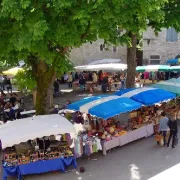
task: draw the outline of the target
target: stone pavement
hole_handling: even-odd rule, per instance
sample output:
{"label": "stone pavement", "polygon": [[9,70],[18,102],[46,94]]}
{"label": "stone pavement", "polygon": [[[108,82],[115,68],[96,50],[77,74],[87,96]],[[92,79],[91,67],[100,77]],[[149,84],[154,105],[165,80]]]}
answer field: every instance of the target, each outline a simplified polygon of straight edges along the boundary
{"label": "stone pavement", "polygon": [[[100,90],[100,86],[98,86],[98,90],[92,94],[87,91],[85,92],[80,92],[79,90],[73,91],[72,89],[68,88],[68,85],[66,84],[60,84],[60,88],[61,94],[60,92],[59,96],[54,98],[54,103],[55,105],[59,105],[59,107],[63,107],[65,105],[67,100],[71,100],[69,101],[73,102],[85,97],[99,94],[103,94],[102,93]],[[33,100],[33,99],[32,95],[28,95],[24,97],[25,107],[25,109],[30,110],[34,109]],[[107,93],[109,93],[108,91]]]}
{"label": "stone pavement", "polygon": [[[154,140],[154,136],[142,139],[121,147],[116,148],[110,151],[106,157],[101,153],[93,155],[92,160],[86,159],[88,158],[78,159],[78,166],[81,167],[81,166],[85,167],[86,171],[85,173],[79,173],[74,170],[70,170],[66,173],[54,172],[38,175],[25,176],[25,180],[148,180],[154,176],[180,163],[180,145],[173,149],[165,147],[159,147]],[[71,100],[72,102],[90,94],[83,94],[75,92],[65,93],[59,97],[54,99],[56,104],[62,105],[66,103],[66,100]],[[180,174],[176,169],[175,173],[176,179],[168,178],[174,180],[180,180]],[[8,178],[8,180],[14,180],[17,178]],[[2,175],[2,170],[0,174]],[[161,180],[166,180],[165,178]],[[180,129],[180,121],[179,124]]]}

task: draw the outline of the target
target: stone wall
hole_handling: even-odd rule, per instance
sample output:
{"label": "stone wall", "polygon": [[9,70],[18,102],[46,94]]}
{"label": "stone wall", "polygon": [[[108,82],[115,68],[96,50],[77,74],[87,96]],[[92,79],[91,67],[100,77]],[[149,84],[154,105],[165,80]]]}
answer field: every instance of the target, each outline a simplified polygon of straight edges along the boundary
{"label": "stone wall", "polygon": [[91,44],[92,43],[87,43],[83,45],[83,46],[79,48],[73,49],[70,55],[70,58],[72,62],[76,65],[83,65],[87,64],[96,60],[103,59],[121,59],[122,63],[126,63],[126,59],[127,57],[126,52],[126,47],[124,47],[120,46],[116,47],[116,52],[113,52],[113,47],[110,47],[108,51],[103,50],[102,52],[100,49],[100,45],[103,44],[103,40],[99,40],[95,42]]}
{"label": "stone wall", "polygon": [[[150,56],[155,55],[161,56],[160,57],[160,64],[165,64],[168,59],[171,59],[176,57],[180,52],[180,33],[177,42],[166,42],[166,29],[162,29],[162,31],[156,36],[151,28],[150,28],[144,33],[143,38],[143,63],[146,64],[150,64]],[[73,49],[70,55],[70,58],[72,62],[76,65],[84,65],[99,59],[121,59],[122,63],[126,63],[127,57],[127,51],[126,47],[124,47],[120,46],[116,47],[116,52],[113,52],[113,47],[110,47],[108,51],[103,50],[102,52],[100,49],[100,45],[103,44],[103,40],[99,40],[90,44],[92,43],[87,43],[83,45],[83,46],[79,48]]]}
{"label": "stone wall", "polygon": [[167,30],[166,29],[162,29],[161,33],[160,31],[157,37],[155,35],[152,29],[149,28],[147,32],[144,33],[143,38],[143,56],[144,64],[146,64],[150,63],[150,56],[153,55],[159,55],[160,57],[160,64],[166,64],[166,62],[168,59],[172,59],[176,57],[180,52],[180,34],[178,34],[178,41],[176,42],[167,42],[166,39]]}

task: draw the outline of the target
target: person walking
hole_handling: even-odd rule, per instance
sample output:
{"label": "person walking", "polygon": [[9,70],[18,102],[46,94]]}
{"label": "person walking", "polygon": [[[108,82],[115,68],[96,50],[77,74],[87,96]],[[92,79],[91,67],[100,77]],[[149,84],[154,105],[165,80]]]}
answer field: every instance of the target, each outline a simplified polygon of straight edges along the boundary
{"label": "person walking", "polygon": [[169,129],[168,123],[169,121],[168,117],[166,117],[166,113],[164,112],[162,112],[161,115],[162,116],[160,120],[159,129],[159,134],[162,134],[163,136],[163,138],[164,144],[162,145],[166,146],[166,138],[167,132]]}
{"label": "person walking", "polygon": [[177,137],[178,129],[177,125],[176,114],[173,114],[173,117],[172,115],[169,121],[168,125],[170,129],[170,135],[168,141],[167,146],[168,148],[171,141],[172,138],[172,148],[175,148],[175,138]]}
{"label": "person walking", "polygon": [[96,73],[94,72],[92,76],[93,82],[93,84],[97,85],[98,78]]}
{"label": "person walking", "polygon": [[4,84],[4,79],[2,75],[0,75],[0,86],[1,90],[4,90],[4,85],[3,82]]}
{"label": "person walking", "polygon": [[6,83],[7,92],[10,93],[8,92],[12,93],[12,86],[10,78],[7,78]]}
{"label": "person walking", "polygon": [[59,94],[59,84],[57,80],[57,78],[54,82],[53,87],[54,85],[54,94],[56,98]]}
{"label": "person walking", "polygon": [[72,71],[68,76],[68,87],[71,88],[72,88],[72,84],[73,80]]}

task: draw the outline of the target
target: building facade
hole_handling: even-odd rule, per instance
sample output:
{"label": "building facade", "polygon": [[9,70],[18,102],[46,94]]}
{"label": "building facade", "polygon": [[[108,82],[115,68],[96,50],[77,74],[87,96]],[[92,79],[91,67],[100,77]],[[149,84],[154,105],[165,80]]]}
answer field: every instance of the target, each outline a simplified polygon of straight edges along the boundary
{"label": "building facade", "polygon": [[180,52],[180,33],[177,33],[174,28],[165,29],[164,27],[160,33],[159,31],[158,36],[156,36],[151,28],[149,28],[148,31],[145,32],[143,36],[143,64],[147,65],[148,64],[166,64],[167,60],[170,59],[174,59]]}
{"label": "building facade", "polygon": [[127,50],[126,47],[119,46],[117,47],[113,46],[108,48],[108,50],[102,47],[104,41],[103,40],[99,40],[90,44],[92,43],[87,43],[82,46],[79,48],[77,48],[73,49],[70,55],[70,59],[74,64],[75,65],[83,65],[88,64],[94,61],[102,59],[121,59],[122,64],[123,63],[126,63],[127,56],[126,54]]}
{"label": "building facade", "polygon": [[[143,59],[141,64],[147,65],[150,64],[166,64],[167,59],[172,59],[176,57],[180,52],[180,34],[179,34],[172,28],[166,29],[162,29],[162,31],[156,36],[151,28],[150,28],[144,33],[143,38]],[[122,46],[114,47],[116,46],[109,47],[107,51],[102,45],[103,45],[103,40],[99,40],[90,44],[92,43],[87,43],[82,46],[78,48],[73,49],[70,55],[70,59],[74,64],[75,65],[84,65],[100,59],[121,59],[121,63],[126,63],[127,59],[127,50],[126,46]]]}

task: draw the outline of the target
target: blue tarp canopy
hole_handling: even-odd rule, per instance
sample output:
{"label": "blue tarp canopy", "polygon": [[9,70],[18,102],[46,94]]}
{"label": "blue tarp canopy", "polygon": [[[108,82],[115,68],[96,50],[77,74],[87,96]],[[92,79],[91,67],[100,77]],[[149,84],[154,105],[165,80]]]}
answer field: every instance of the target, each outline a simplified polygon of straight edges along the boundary
{"label": "blue tarp canopy", "polygon": [[95,116],[105,119],[107,119],[116,115],[123,113],[129,112],[133,110],[139,109],[142,105],[141,103],[133,101],[132,99],[128,98],[123,98],[116,95],[111,95],[107,96],[101,95],[103,96],[95,96],[87,99],[88,98],[85,98],[81,100],[71,104],[67,107],[68,109],[75,110],[79,111],[83,113],[88,113]]}
{"label": "blue tarp canopy", "polygon": [[180,96],[180,78],[173,78],[171,79],[170,79],[166,81],[162,81],[156,84],[151,85],[152,87],[157,88],[163,89],[176,94],[178,96]]}
{"label": "blue tarp canopy", "polygon": [[145,105],[152,105],[156,103],[162,102],[167,100],[172,99],[176,97],[176,95],[165,90],[156,88],[149,87],[146,87],[142,88],[133,88],[122,90],[116,92],[115,95],[118,95],[122,97],[126,97],[130,98],[135,101],[139,102]]}
{"label": "blue tarp canopy", "polygon": [[129,112],[133,110],[139,109],[139,108],[143,105],[139,103],[132,100],[128,98],[119,98],[117,99],[116,99],[100,104],[89,109],[89,113],[98,117],[105,119],[107,119],[116,115],[120,115],[118,114]]}
{"label": "blue tarp canopy", "polygon": [[167,60],[167,64],[176,64],[180,63],[180,58],[175,58],[177,59],[171,59]]}
{"label": "blue tarp canopy", "polygon": [[107,95],[100,95],[98,96],[93,96],[84,98],[69,105],[68,106],[67,108],[71,110],[79,111],[81,106],[82,106],[93,101],[100,99],[104,97],[107,97]]}

